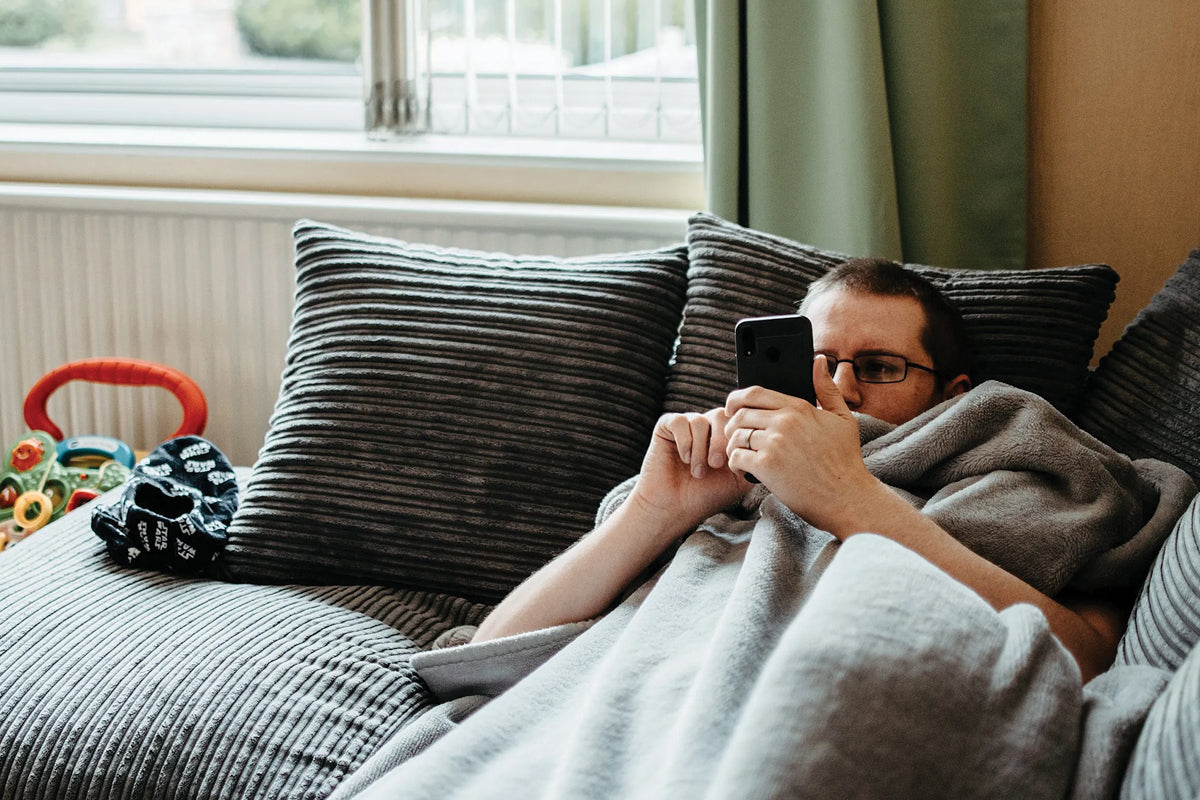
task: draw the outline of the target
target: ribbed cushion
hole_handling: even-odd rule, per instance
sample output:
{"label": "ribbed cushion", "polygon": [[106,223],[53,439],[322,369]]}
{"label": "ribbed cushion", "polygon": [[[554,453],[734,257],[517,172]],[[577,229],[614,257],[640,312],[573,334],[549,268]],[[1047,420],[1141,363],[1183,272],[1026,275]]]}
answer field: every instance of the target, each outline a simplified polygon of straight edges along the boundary
{"label": "ribbed cushion", "polygon": [[1169,800],[1200,797],[1200,648],[1194,648],[1151,708],[1130,759],[1120,795],[1123,800]]}
{"label": "ribbed cushion", "polygon": [[[1041,395],[1067,414],[1076,411],[1087,377],[1094,343],[1114,296],[1118,275],[1106,265],[1088,265],[1039,270],[967,270],[908,265],[938,286],[963,315],[974,360],[976,382],[994,378]],[[697,214],[690,221],[688,235],[689,261],[688,295],[675,365],[668,379],[667,409],[676,411],[706,409],[721,404],[734,385],[733,326],[742,317],[792,312],[806,293],[809,284],[848,256],[813,248],[793,241],[739,226],[709,214]]]}
{"label": "ribbed cushion", "polygon": [[1200,499],[1194,499],[1159,552],[1132,611],[1127,629],[1121,640],[1117,658],[1117,663],[1150,665],[1171,671],[1176,671],[1200,640]]}
{"label": "ribbed cushion", "polygon": [[736,384],[736,360],[733,335],[735,323],[742,318],[795,312],[795,305],[804,297],[811,282],[847,258],[842,254],[825,251],[732,223],[703,212],[690,217],[687,237],[688,253],[688,284],[683,323],[673,365],[668,377],[665,411],[703,411],[723,404]]}
{"label": "ribbed cushion", "polygon": [[667,369],[682,310],[687,265],[684,248],[570,259],[514,256],[416,245],[303,220],[295,228],[297,279],[296,303],[280,395],[247,491],[232,524],[218,568],[235,580],[398,585],[494,601],[591,528],[595,507],[611,486],[637,471],[662,404]]}
{"label": "ribbed cushion", "polygon": [[1068,416],[1077,412],[1087,381],[1095,342],[1113,300],[1119,276],[1110,266],[1096,264],[1033,270],[954,270],[920,266],[913,267],[938,286],[963,317],[971,349],[976,383],[993,378],[1041,395]]}
{"label": "ribbed cushion", "polygon": [[1200,249],[1196,250],[1183,262],[1128,327],[1094,371],[1079,416],[1080,426],[1101,440],[1132,457],[1153,457],[1178,465],[1200,483]]}
{"label": "ribbed cushion", "polygon": [[304,587],[241,585],[116,567],[90,528],[87,507],[67,516],[0,555],[0,745],[0,797],[75,800],[222,800],[323,798],[387,740],[434,702],[409,665],[410,655],[450,627],[479,622],[488,607],[441,595],[367,587]]}

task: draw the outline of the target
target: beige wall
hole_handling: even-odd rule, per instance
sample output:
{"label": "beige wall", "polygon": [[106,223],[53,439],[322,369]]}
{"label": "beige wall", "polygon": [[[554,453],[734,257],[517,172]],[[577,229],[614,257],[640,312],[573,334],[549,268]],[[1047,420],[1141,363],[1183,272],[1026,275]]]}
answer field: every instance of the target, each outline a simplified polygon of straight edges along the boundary
{"label": "beige wall", "polygon": [[1200,241],[1200,0],[1029,0],[1030,52],[1029,251],[1031,267],[1046,267],[1097,261],[1111,264],[1121,275],[1117,298],[1095,349],[1098,355],[1106,353],[1123,328]]}

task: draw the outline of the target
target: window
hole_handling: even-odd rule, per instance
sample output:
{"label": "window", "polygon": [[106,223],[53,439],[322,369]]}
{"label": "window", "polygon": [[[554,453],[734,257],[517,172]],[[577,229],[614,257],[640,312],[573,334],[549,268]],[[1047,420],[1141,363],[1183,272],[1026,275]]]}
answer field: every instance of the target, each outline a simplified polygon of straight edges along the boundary
{"label": "window", "polygon": [[689,6],[682,0],[523,0],[429,0],[429,31],[432,79],[430,111],[432,130],[457,133],[514,134],[677,141],[699,141],[699,125],[695,47]]}
{"label": "window", "polygon": [[123,124],[370,132],[378,138],[415,130],[462,135],[547,137],[698,144],[700,127],[691,0],[0,0],[0,122]]}

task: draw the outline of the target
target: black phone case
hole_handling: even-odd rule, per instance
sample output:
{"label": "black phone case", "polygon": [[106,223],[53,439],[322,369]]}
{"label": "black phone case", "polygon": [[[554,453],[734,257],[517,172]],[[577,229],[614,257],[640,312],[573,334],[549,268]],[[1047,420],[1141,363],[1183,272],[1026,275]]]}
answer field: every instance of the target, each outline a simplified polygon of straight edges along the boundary
{"label": "black phone case", "polygon": [[[738,389],[757,385],[816,403],[812,380],[813,345],[811,324],[807,317],[796,314],[742,319],[735,325],[735,339]],[[745,479],[752,483],[760,483],[754,475],[746,472]]]}
{"label": "black phone case", "polygon": [[735,338],[738,388],[758,385],[815,403],[815,393],[812,380],[813,358],[813,341],[811,324],[806,316],[793,314],[742,319],[735,325]]}

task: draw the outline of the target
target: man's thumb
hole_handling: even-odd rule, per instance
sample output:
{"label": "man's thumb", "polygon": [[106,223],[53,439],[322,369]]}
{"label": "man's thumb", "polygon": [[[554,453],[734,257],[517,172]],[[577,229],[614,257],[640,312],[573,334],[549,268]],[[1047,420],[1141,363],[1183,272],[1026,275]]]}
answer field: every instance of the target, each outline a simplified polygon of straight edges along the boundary
{"label": "man's thumb", "polygon": [[825,355],[819,355],[814,358],[813,367],[813,383],[818,406],[822,409],[837,414],[849,414],[849,410],[829,370],[827,358]]}

